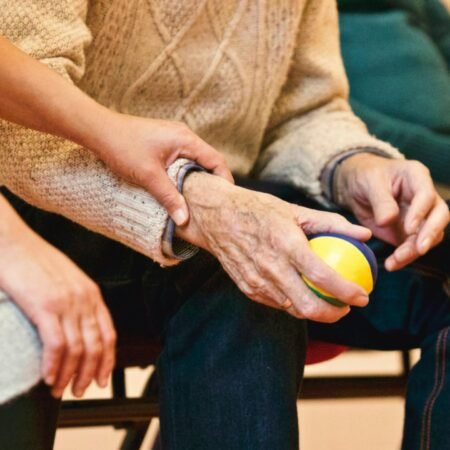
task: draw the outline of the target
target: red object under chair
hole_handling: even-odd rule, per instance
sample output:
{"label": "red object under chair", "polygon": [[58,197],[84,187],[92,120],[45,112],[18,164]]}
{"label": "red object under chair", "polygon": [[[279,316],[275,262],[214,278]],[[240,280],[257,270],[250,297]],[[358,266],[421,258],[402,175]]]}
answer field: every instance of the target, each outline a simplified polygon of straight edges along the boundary
{"label": "red object under chair", "polygon": [[308,345],[306,356],[306,364],[314,364],[322,362],[336,357],[348,349],[348,347],[341,345],[326,342],[318,341],[310,341]]}

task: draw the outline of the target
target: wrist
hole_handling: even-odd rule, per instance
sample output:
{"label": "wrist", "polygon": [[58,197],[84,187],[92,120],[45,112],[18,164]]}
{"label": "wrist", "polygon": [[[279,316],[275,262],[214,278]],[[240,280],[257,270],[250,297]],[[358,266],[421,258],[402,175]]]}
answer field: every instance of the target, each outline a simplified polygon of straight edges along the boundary
{"label": "wrist", "polygon": [[105,107],[99,104],[95,103],[86,115],[86,120],[79,120],[80,125],[76,131],[76,136],[73,137],[73,140],[84,147],[89,149],[100,158],[105,154],[108,148],[112,148],[116,143],[117,131],[122,128],[122,124],[119,118],[120,114]]}
{"label": "wrist", "polygon": [[374,163],[377,164],[380,160],[384,160],[386,157],[377,154],[366,152],[361,152],[350,156],[344,160],[336,167],[333,179],[332,188],[332,195],[336,204],[346,207],[348,206],[347,198],[347,194],[349,190],[349,182],[354,180],[359,177],[360,173],[368,168],[373,167]]}
{"label": "wrist", "polygon": [[222,178],[205,172],[191,172],[186,177],[184,183],[182,192],[188,206],[190,214],[190,220],[186,226],[176,228],[175,235],[182,239],[206,250],[211,251],[210,245],[206,237],[208,229],[214,223],[218,223],[223,222],[224,217],[221,217],[226,213],[228,204],[239,188]]}

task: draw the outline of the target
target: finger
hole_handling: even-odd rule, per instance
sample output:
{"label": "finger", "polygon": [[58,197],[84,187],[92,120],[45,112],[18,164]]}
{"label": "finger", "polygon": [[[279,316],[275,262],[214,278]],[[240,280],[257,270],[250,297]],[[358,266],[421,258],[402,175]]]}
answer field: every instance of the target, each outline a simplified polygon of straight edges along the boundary
{"label": "finger", "polygon": [[147,191],[167,210],[169,215],[173,219],[177,226],[181,226],[187,223],[189,216],[188,208],[184,198],[179,192],[168,176],[165,168],[158,163],[147,173],[147,179],[142,181],[142,184]]}
{"label": "finger", "polygon": [[214,174],[222,177],[233,183],[235,183],[233,177],[226,163],[224,156],[204,141],[196,136],[189,144],[181,150],[180,155],[187,158],[195,161],[204,168],[210,171]]}
{"label": "finger", "polygon": [[404,267],[412,262],[420,256],[417,249],[416,243],[417,235],[414,234],[407,237],[407,239],[400,245],[396,249],[385,261],[385,267],[387,271],[393,271],[398,270]]}
{"label": "finger", "polygon": [[278,261],[276,264],[262,263],[259,265],[258,270],[264,280],[271,280],[268,287],[264,291],[270,295],[265,296],[261,296],[260,302],[272,307],[283,310],[297,318],[304,318],[327,323],[334,322],[346,315],[349,311],[349,307],[337,307],[330,304],[315,295],[303,282],[299,274],[287,261],[283,262]]}
{"label": "finger", "polygon": [[328,296],[336,298],[349,305],[362,307],[367,305],[368,301],[368,296],[362,287],[345,279],[334,270],[312,251],[306,238],[299,237],[295,245],[290,245],[291,262],[298,272],[305,276],[317,287],[326,292]]}
{"label": "finger", "polygon": [[66,387],[78,369],[81,358],[84,350],[80,329],[79,319],[74,317],[72,317],[63,319],[63,328],[67,342],[65,354],[61,365],[61,369],[57,379],[52,390],[52,395],[57,398],[61,397]]}
{"label": "finger", "polygon": [[305,234],[328,233],[336,233],[345,235],[364,242],[370,238],[372,233],[371,230],[363,226],[353,224],[340,214],[320,212],[320,213],[304,208],[298,208],[297,217],[297,222],[305,233]]}
{"label": "finger", "polygon": [[423,180],[423,188],[415,193],[405,218],[405,232],[409,234],[417,233],[420,224],[426,217],[434,206],[436,202],[437,195],[431,182],[426,182],[429,180]]}
{"label": "finger", "polygon": [[75,396],[80,397],[94,378],[100,361],[103,348],[102,342],[100,337],[100,333],[96,317],[92,315],[81,319],[81,330],[84,347],[83,359],[80,362],[76,377],[73,384],[72,391]]}
{"label": "finger", "polygon": [[291,299],[293,306],[287,311],[297,317],[325,323],[332,323],[338,321],[347,314],[350,310],[349,306],[342,307],[338,307],[330,304],[313,293],[305,284],[296,270],[289,266],[284,268],[283,273],[283,291],[287,298]]}
{"label": "finger", "polygon": [[43,344],[42,369],[42,375],[44,380],[47,385],[53,385],[57,378],[64,354],[65,345],[66,345],[64,333],[60,323],[56,315],[44,315],[37,320],[38,332]]}
{"label": "finger", "polygon": [[390,184],[387,180],[381,179],[383,180],[378,180],[376,185],[373,183],[368,190],[367,195],[374,215],[375,221],[377,226],[384,226],[393,222],[398,216],[400,212],[399,206],[392,194],[389,188]]}
{"label": "finger", "polygon": [[439,196],[434,207],[426,219],[419,232],[417,240],[417,251],[423,256],[428,250],[436,245],[439,241],[439,239],[443,231],[449,223],[449,210],[447,204]]}
{"label": "finger", "polygon": [[102,358],[99,365],[96,378],[97,382],[100,387],[106,387],[107,383],[115,364],[116,350],[116,334],[112,320],[109,312],[105,306],[101,305],[98,309],[97,314],[97,319],[103,344],[103,349]]}

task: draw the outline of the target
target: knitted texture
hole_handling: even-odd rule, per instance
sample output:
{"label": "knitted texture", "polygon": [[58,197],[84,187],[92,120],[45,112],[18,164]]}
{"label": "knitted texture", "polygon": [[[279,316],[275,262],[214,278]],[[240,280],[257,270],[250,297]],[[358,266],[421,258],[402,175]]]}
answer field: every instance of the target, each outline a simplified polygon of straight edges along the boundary
{"label": "knitted texture", "polygon": [[[348,88],[339,51],[336,6],[329,0],[114,0],[0,0],[0,32],[25,51],[80,87],[96,100],[113,110],[146,117],[184,121],[196,133],[224,154],[231,169],[238,175],[250,175],[291,183],[323,202],[320,178],[323,168],[337,155],[359,147],[376,148],[392,157],[401,157],[397,150],[369,135],[364,124],[353,115],[347,103]],[[162,236],[167,222],[167,213],[148,193],[117,178],[91,153],[73,143],[0,121],[0,182],[35,206],[62,214],[88,228],[119,241],[165,265],[176,263],[161,251]],[[19,322],[5,334],[0,350],[0,358],[8,351],[11,339],[25,322]],[[27,367],[15,362],[22,376],[36,374],[38,354],[36,350]],[[38,340],[25,333],[15,344],[37,350]],[[8,396],[22,392],[24,385],[19,378],[9,386]],[[178,171],[187,161],[179,160],[168,171],[175,183]]]}
{"label": "knitted texture", "polygon": [[0,372],[0,404],[11,399],[13,397],[27,391],[37,384],[40,379],[40,367],[41,345],[36,331],[34,327],[26,318],[13,302],[8,299],[5,294],[0,291],[0,329],[1,359],[2,369]]}
{"label": "knitted texture", "polygon": [[[192,0],[186,1],[93,0],[88,3],[82,0],[24,0],[20,2],[0,0],[0,32],[24,50],[78,85],[94,98],[112,109],[141,116],[184,121],[199,135],[225,155],[232,170],[240,175],[255,174],[265,178],[290,182],[317,198],[321,198],[320,173],[328,161],[338,154],[357,147],[376,147],[393,156],[400,156],[392,147],[369,136],[364,125],[354,117],[347,104],[347,85],[339,53],[336,7],[327,0],[305,1]],[[173,264],[161,252],[161,239],[168,215],[149,194],[118,179],[89,152],[69,142],[2,122],[0,126],[0,179],[14,192],[38,207],[61,214],[93,230],[124,243],[163,264]]]}

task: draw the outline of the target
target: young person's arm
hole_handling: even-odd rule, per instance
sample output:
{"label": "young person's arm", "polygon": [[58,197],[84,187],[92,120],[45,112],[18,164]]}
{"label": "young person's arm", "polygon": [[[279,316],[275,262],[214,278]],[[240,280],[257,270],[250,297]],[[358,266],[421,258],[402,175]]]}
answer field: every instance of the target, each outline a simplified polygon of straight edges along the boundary
{"label": "young person's arm", "polygon": [[110,316],[97,286],[67,257],[51,246],[35,233],[23,222],[4,198],[0,195],[0,289],[10,296],[31,322],[36,326],[43,345],[41,375],[47,384],[52,386],[52,394],[59,398],[69,382],[73,380],[73,393],[80,397],[92,380],[96,379],[100,386],[105,386],[113,368],[115,359],[115,330]]}
{"label": "young person's arm", "polygon": [[158,120],[147,119],[116,113],[99,104],[71,83],[17,48],[5,38],[0,36],[0,117],[23,126],[65,138],[91,150],[117,175],[146,189],[166,209],[177,224],[182,226],[188,219],[188,210],[183,198],[167,175],[166,168],[178,158],[188,158],[216,174],[232,180],[223,157],[181,123]]}

